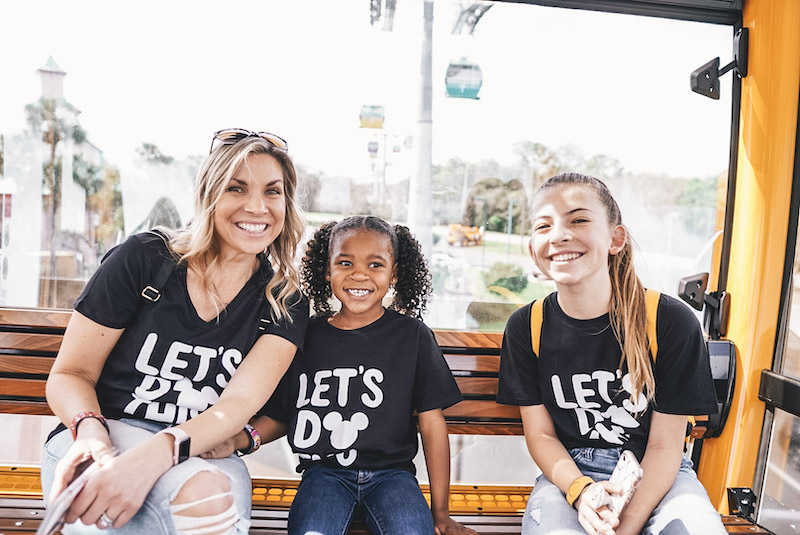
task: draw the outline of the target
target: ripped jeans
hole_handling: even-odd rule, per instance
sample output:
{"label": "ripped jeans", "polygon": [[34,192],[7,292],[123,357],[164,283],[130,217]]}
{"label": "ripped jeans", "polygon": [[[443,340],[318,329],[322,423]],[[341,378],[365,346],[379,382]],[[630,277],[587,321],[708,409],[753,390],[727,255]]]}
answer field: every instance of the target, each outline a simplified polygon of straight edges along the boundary
{"label": "ripped jeans", "polygon": [[[94,525],[87,526],[78,521],[61,529],[64,534],[123,534],[138,535],[143,533],[168,535],[176,533],[170,510],[170,503],[186,481],[203,470],[222,472],[228,477],[238,518],[233,530],[236,534],[247,535],[250,525],[250,513],[252,489],[250,475],[243,461],[233,454],[229,458],[208,460],[193,457],[170,469],[160,477],[146,498],[141,508],[126,525],[119,529],[100,530]],[[120,451],[124,451],[145,440],[164,427],[164,425],[141,420],[129,419],[114,420],[108,419],[112,444]],[[57,463],[73,443],[71,432],[67,429],[55,435],[45,444],[41,470],[42,487],[46,501],[53,482],[53,474]]]}
{"label": "ripped jeans", "polygon": [[[725,535],[726,531],[704,488],[697,478],[690,460],[684,458],[674,483],[652,514],[641,533],[647,535]],[[539,475],[529,499],[522,523],[522,535],[586,535],[585,531],[578,521],[577,511],[568,504],[563,492],[543,475]],[[568,451],[582,473],[596,480],[608,480],[622,451],[618,448],[606,449],[576,448]]]}

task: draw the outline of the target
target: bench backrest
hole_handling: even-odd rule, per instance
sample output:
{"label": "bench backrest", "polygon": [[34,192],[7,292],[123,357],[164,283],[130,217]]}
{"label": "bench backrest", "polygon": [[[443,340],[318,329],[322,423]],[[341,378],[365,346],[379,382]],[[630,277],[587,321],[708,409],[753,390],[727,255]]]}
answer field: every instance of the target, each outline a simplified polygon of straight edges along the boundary
{"label": "bench backrest", "polygon": [[27,414],[52,414],[45,400],[45,382],[61,343],[71,312],[67,310],[42,310],[1,308],[0,313],[0,412]]}
{"label": "bench backrest", "polygon": [[[71,310],[51,310],[0,308],[0,412],[27,414],[51,414],[45,399],[45,385],[47,376],[60,346]],[[499,359],[502,337],[501,333],[476,333],[445,331],[435,331],[436,337],[464,397],[464,401],[446,410],[445,415],[451,433],[478,434],[523,434],[518,408],[495,403],[499,368]]]}

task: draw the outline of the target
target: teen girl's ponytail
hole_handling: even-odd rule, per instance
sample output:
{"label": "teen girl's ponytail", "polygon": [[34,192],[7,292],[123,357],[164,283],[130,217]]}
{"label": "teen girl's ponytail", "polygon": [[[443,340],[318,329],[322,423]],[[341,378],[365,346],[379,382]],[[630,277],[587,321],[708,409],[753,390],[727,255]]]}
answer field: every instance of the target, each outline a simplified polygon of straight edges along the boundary
{"label": "teen girl's ponytail", "polygon": [[[645,295],[645,290],[634,270],[632,241],[629,237],[623,248],[615,255],[611,255],[609,261],[609,271],[612,289],[611,296],[610,319],[612,330],[620,344],[622,356],[620,368],[626,363],[630,375],[632,392],[631,400],[635,403],[640,393],[644,393],[649,401],[655,397],[655,382],[652,364],[649,355],[649,345],[647,337],[647,325]],[[539,189],[565,184],[583,185],[593,188],[606,209],[609,224],[613,226],[622,225],[621,211],[607,186],[597,178],[577,173],[563,173],[548,179]]]}
{"label": "teen girl's ponytail", "polygon": [[319,228],[308,242],[302,262],[301,269],[301,288],[306,297],[311,301],[316,314],[323,317],[331,316],[333,312],[330,303],[332,295],[331,287],[326,277],[327,272],[330,240],[331,231],[337,222],[329,222]]}
{"label": "teen girl's ponytail", "polygon": [[621,250],[610,258],[609,271],[611,279],[612,291],[610,317],[612,328],[622,348],[622,359],[626,362],[630,376],[632,393],[631,400],[635,403],[640,393],[644,392],[648,400],[653,400],[655,393],[655,382],[653,370],[649,356],[649,344],[647,336],[647,325],[645,295],[645,290],[635,273],[632,258],[633,249],[629,238]]}
{"label": "teen girl's ponytail", "polygon": [[420,245],[408,228],[402,225],[396,225],[393,230],[397,240],[397,244],[394,256],[397,267],[397,281],[395,285],[395,294],[390,308],[412,317],[421,317],[427,306],[427,300],[432,290],[431,276]]}

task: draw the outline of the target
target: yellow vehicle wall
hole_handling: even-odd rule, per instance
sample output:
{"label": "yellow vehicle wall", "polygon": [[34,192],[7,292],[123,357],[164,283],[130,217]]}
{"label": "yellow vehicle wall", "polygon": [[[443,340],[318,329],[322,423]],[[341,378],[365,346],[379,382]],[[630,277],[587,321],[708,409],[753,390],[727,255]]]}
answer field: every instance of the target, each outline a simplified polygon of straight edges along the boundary
{"label": "yellow vehicle wall", "polygon": [[772,367],[787,236],[800,88],[800,3],[796,0],[747,0],[744,7],[743,26],[749,29],[749,75],[742,80],[739,142],[730,265],[727,289],[731,297],[730,321],[727,336],[738,348],[736,391],[729,418],[720,438],[705,440],[698,474],[720,512],[728,512],[726,488],[736,486],[752,487],[763,423],[765,406],[758,398],[761,369]]}

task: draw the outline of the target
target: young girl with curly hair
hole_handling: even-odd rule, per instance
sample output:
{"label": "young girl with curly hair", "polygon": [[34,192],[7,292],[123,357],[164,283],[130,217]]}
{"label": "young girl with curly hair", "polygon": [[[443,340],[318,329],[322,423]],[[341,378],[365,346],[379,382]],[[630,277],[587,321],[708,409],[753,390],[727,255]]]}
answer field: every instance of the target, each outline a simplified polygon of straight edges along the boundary
{"label": "young girl with curly hair", "polygon": [[[272,399],[252,425],[268,441],[287,433],[292,448],[299,456],[302,479],[289,513],[289,534],[345,534],[357,505],[361,505],[371,534],[475,534],[449,517],[449,441],[442,410],[463,399],[430,329],[419,320],[431,290],[431,279],[419,244],[405,226],[392,226],[376,216],[356,216],[322,226],[309,241],[302,267],[302,286],[316,313],[309,323],[304,350],[299,352]],[[430,480],[431,502],[430,509],[416,481],[413,460],[418,450],[416,412]],[[258,439],[240,432],[227,445],[250,453]],[[335,312],[330,302],[332,295],[342,304]],[[383,300],[391,292],[391,305],[384,309]]]}

